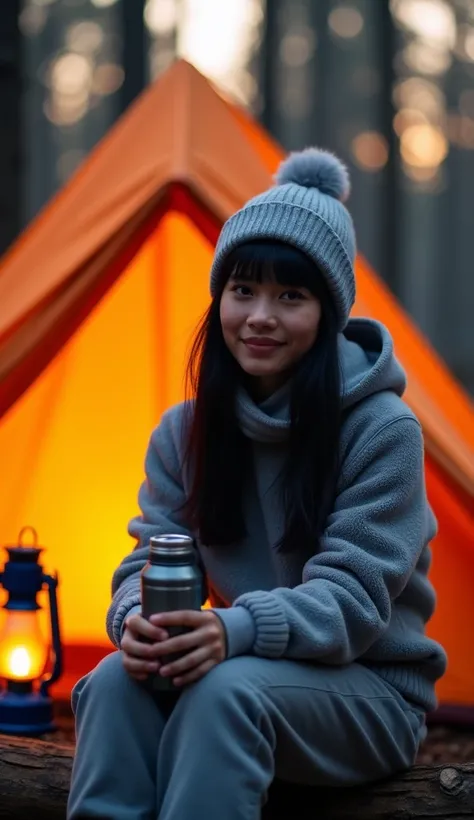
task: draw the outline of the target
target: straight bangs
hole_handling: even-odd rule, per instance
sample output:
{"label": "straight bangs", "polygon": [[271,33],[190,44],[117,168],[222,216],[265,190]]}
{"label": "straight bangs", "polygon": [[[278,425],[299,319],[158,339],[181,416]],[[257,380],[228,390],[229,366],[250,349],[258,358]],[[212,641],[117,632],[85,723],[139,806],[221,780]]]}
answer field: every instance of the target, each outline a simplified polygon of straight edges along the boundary
{"label": "straight bangs", "polygon": [[226,259],[221,271],[222,289],[229,279],[245,282],[255,282],[259,283],[273,281],[284,287],[299,288],[305,288],[321,300],[325,286],[323,278],[319,276],[314,263],[301,251],[285,242],[260,240],[250,242],[240,245],[231,252]]}

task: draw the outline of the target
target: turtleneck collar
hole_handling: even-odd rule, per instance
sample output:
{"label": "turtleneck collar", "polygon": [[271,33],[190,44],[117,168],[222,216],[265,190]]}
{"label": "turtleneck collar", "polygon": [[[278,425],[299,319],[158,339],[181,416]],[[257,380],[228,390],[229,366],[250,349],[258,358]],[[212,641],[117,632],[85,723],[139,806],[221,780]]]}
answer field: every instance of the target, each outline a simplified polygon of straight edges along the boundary
{"label": "turtleneck collar", "polygon": [[288,382],[260,404],[255,403],[242,386],[238,389],[236,404],[237,417],[242,431],[248,438],[258,441],[268,443],[278,442],[286,439],[289,433],[290,427],[289,395],[290,391],[290,383]]}

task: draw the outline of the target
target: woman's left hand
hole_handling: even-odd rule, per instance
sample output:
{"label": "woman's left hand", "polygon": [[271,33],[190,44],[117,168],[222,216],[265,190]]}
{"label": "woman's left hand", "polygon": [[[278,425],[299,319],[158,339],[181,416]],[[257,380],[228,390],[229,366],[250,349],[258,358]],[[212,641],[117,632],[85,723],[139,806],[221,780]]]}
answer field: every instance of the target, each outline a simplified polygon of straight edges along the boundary
{"label": "woman's left hand", "polygon": [[158,614],[151,616],[150,621],[154,626],[158,626],[165,630],[169,627],[185,627],[192,630],[181,635],[165,639],[155,646],[155,653],[159,661],[164,656],[176,653],[186,653],[178,659],[160,666],[159,675],[172,678],[174,685],[179,687],[196,681],[207,673],[211,668],[224,660],[226,655],[226,640],[225,629],[220,619],[210,609],[200,611],[178,611]]}

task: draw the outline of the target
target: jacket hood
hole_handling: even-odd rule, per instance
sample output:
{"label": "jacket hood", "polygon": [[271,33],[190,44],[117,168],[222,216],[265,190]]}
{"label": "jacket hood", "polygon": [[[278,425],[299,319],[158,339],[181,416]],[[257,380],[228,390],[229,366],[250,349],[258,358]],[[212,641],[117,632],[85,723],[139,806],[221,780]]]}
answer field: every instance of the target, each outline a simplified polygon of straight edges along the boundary
{"label": "jacket hood", "polygon": [[[349,320],[344,332],[339,335],[339,355],[341,370],[343,408],[347,409],[374,394],[387,390],[391,390],[401,397],[407,384],[405,374],[394,354],[392,337],[386,327],[375,320],[358,318]],[[289,399],[290,386],[288,382],[258,406],[242,387],[237,394],[237,414],[242,431],[251,439],[268,443],[284,440],[289,432],[290,422]]]}
{"label": "jacket hood", "polygon": [[350,320],[343,334],[340,334],[339,346],[343,389],[343,406],[347,408],[372,395],[387,390],[391,390],[401,397],[406,389],[406,377],[404,371],[394,354],[392,337],[386,327],[377,321],[363,318]]}

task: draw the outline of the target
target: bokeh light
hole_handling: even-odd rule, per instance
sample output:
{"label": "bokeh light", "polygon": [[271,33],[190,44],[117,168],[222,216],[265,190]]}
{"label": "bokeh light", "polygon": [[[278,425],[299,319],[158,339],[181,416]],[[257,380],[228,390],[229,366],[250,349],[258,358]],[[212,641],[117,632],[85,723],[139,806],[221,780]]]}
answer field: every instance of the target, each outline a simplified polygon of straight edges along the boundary
{"label": "bokeh light", "polygon": [[294,28],[283,36],[280,46],[280,57],[284,64],[292,68],[297,68],[305,65],[312,58],[316,45],[316,39],[315,32],[307,27]]}
{"label": "bokeh light", "polygon": [[97,66],[94,72],[92,80],[92,92],[99,95],[106,95],[114,93],[121,87],[124,81],[124,71],[121,65],[113,63],[105,63]]}
{"label": "bokeh light", "polygon": [[65,36],[67,48],[72,51],[84,53],[92,53],[100,49],[104,41],[104,30],[98,23],[91,21],[84,20],[69,26]]}
{"label": "bokeh light", "polygon": [[336,7],[330,12],[328,20],[329,27],[332,33],[343,39],[352,39],[358,36],[362,31],[364,24],[364,20],[360,11],[355,7],[348,5]]}
{"label": "bokeh light", "polygon": [[456,41],[456,17],[452,4],[441,0],[391,0],[390,4],[394,18],[398,23],[413,34],[430,43],[446,48],[452,48]]}
{"label": "bokeh light", "polygon": [[440,119],[445,109],[445,97],[442,91],[438,85],[423,78],[413,76],[398,83],[394,89],[394,100],[398,108],[405,108],[419,110],[427,116],[433,119]]}
{"label": "bokeh light", "polygon": [[48,14],[46,8],[40,6],[30,5],[25,5],[21,11],[18,20],[19,28],[22,34],[27,37],[34,37],[39,35],[43,30],[46,23]]}
{"label": "bokeh light", "polygon": [[378,172],[385,166],[388,160],[389,151],[386,138],[380,133],[376,131],[364,131],[354,137],[351,144],[351,149],[355,163],[363,170],[369,172]]}
{"label": "bokeh light", "polygon": [[407,45],[403,52],[403,58],[405,63],[408,68],[421,74],[436,76],[444,74],[450,67],[452,63],[452,53],[448,50],[435,47],[425,42],[414,40]]}
{"label": "bokeh light", "polygon": [[401,108],[394,117],[393,125],[395,133],[400,137],[406,129],[412,126],[426,123],[428,120],[425,114],[417,109],[411,108]]}
{"label": "bokeh light", "polygon": [[88,91],[91,85],[93,72],[93,62],[84,55],[71,52],[60,56],[53,62],[51,67],[50,82],[52,90],[57,94],[66,95],[74,95]]}
{"label": "bokeh light", "polygon": [[402,158],[407,165],[421,169],[435,169],[443,162],[447,155],[449,148],[448,142],[444,133],[439,129],[429,123],[419,123],[410,125],[403,130],[400,139],[400,147]]}
{"label": "bokeh light", "polygon": [[84,116],[88,109],[88,98],[86,93],[80,93],[72,95],[67,95],[55,94],[44,102],[44,112],[48,120],[58,126],[70,126],[78,122]]}
{"label": "bokeh light", "polygon": [[178,20],[178,12],[176,0],[147,0],[144,12],[144,20],[150,34],[155,35],[163,35],[173,31],[177,24]]}

